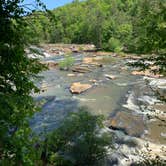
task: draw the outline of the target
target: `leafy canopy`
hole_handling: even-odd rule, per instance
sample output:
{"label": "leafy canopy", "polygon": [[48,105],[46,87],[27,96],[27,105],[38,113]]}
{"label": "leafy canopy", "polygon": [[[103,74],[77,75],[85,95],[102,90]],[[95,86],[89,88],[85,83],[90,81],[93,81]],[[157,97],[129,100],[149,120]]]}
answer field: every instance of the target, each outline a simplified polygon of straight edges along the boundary
{"label": "leafy canopy", "polygon": [[[1,0],[0,3],[0,69],[0,165],[21,165],[25,164],[29,165],[33,165],[33,162],[37,157],[33,149],[33,140],[30,136],[31,131],[28,124],[28,118],[32,116],[38,109],[35,105],[30,93],[34,92],[38,92],[40,90],[33,84],[33,79],[35,79],[37,74],[43,69],[43,65],[40,64],[37,59],[29,59],[24,49],[28,46],[28,39],[25,34],[25,30],[28,24],[24,18],[25,15],[29,13],[22,4],[23,0],[15,0],[11,1],[5,0]],[[42,3],[38,0],[36,0],[36,6],[42,6]]]}

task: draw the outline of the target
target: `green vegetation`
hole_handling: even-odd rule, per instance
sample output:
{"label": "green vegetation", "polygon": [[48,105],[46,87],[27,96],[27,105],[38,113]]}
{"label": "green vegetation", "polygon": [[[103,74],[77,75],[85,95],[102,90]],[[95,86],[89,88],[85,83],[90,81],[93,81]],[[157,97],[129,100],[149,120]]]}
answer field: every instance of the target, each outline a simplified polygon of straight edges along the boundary
{"label": "green vegetation", "polygon": [[102,120],[104,119],[100,116],[93,116],[89,113],[87,112],[85,108],[81,108],[79,112],[70,114],[65,120],[60,127],[53,132],[48,135],[45,142],[44,143],[43,147],[45,147],[43,150],[43,154],[45,154],[45,163],[50,163],[51,165],[74,166],[78,166],[76,165],[83,166],[87,165],[90,166],[95,165],[95,166],[99,165],[103,165],[104,160],[106,156],[106,145],[107,147],[111,145],[111,136],[107,133],[101,133],[101,129],[103,128]]}
{"label": "green vegetation", "polygon": [[124,51],[147,52],[156,51],[156,48],[161,47],[159,48],[165,49],[166,42],[164,38],[166,25],[165,24],[165,11],[166,5],[165,1],[161,0],[153,0],[149,1],[145,0],[126,0],[128,1],[120,0],[91,0],[81,1],[77,0],[72,3],[56,9],[52,11],[54,18],[50,23],[44,15],[44,13],[40,13],[39,19],[33,22],[39,35],[40,42],[45,41],[53,43],[61,42],[64,43],[94,43],[97,47],[114,51],[115,47],[117,47],[117,50],[123,49]]}
{"label": "green vegetation", "polygon": [[[31,136],[31,131],[29,127],[28,120],[38,109],[35,104],[31,96],[31,92],[38,92],[39,90],[34,84],[32,80],[36,78],[36,74],[37,74],[45,67],[39,63],[37,59],[32,59],[28,58],[24,50],[28,45],[28,39],[24,32],[28,25],[22,16],[23,15],[28,14],[23,7],[19,6],[21,0],[15,0],[13,1],[0,1],[0,66],[0,165],[4,166],[11,165],[9,166],[18,165],[33,165],[33,161],[37,158],[37,154],[34,149],[33,146],[35,140]],[[42,6],[42,4],[37,0],[37,6]]]}
{"label": "green vegetation", "polygon": [[68,70],[74,63],[75,59],[71,56],[70,55],[66,55],[64,60],[59,63],[59,65],[60,69],[64,70]]}
{"label": "green vegetation", "polygon": [[110,50],[117,53],[121,51],[122,49],[122,47],[120,41],[118,39],[111,37],[113,38],[110,38],[108,42],[108,46],[107,46],[109,50]]}

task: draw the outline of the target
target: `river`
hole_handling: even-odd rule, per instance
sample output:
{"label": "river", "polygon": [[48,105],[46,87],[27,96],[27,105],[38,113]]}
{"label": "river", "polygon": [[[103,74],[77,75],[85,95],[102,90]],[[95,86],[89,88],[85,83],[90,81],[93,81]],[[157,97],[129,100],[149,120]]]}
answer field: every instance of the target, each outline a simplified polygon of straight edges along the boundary
{"label": "river", "polygon": [[[43,78],[41,81],[37,82],[37,86],[41,88],[42,92],[33,95],[36,100],[42,102],[42,111],[35,114],[30,123],[33,130],[39,134],[48,132],[58,127],[63,120],[65,116],[67,116],[69,112],[76,112],[80,106],[87,106],[92,114],[104,115],[106,119],[106,126],[105,130],[115,134],[115,150],[109,153],[110,158],[108,166],[114,163],[118,165],[127,165],[133,161],[139,160],[138,156],[141,152],[139,149],[146,151],[146,146],[148,142],[149,148],[156,148],[152,153],[153,155],[157,153],[162,156],[164,156],[166,151],[165,143],[166,144],[166,104],[157,98],[155,93],[149,85],[149,82],[157,78],[148,78],[141,76],[132,75],[131,73],[133,69],[126,64],[132,59],[116,56],[115,58],[111,55],[99,56],[94,53],[73,53],[72,55],[75,60],[75,65],[82,65],[83,58],[93,58],[93,61],[103,65],[99,67],[89,64],[84,64],[84,66],[90,68],[91,72],[82,73],[76,72],[72,72],[72,70],[66,71],[61,70],[57,67],[45,71],[40,74]],[[73,82],[89,83],[93,87],[80,94],[72,94],[69,89]],[[58,63],[64,59],[64,55],[54,56],[49,56],[41,59],[46,62],[54,62]],[[131,146],[132,142],[136,142],[136,145]],[[107,76],[113,76],[113,79],[112,79]]]}

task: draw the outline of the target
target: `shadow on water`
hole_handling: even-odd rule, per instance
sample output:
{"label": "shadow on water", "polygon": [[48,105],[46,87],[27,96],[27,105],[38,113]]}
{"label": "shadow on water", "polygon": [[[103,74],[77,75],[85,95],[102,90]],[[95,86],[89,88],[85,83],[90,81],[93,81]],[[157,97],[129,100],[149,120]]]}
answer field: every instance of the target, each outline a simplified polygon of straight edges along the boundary
{"label": "shadow on water", "polygon": [[49,96],[45,97],[41,97],[35,98],[35,101],[38,103],[42,103],[42,110],[34,115],[30,121],[30,125],[33,131],[37,134],[44,134],[57,128],[63,120],[68,114],[69,113],[78,111],[78,103],[76,100],[70,99],[56,99],[56,97],[54,96]]}

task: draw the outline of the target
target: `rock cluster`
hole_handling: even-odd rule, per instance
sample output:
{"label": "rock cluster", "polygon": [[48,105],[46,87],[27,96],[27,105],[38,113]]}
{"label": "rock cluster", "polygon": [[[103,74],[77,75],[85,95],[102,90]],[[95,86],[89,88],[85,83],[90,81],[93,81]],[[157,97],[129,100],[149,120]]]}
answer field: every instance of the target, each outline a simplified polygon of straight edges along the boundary
{"label": "rock cluster", "polygon": [[135,75],[145,76],[149,77],[158,78],[162,76],[162,75],[152,73],[150,70],[146,70],[144,71],[133,71],[132,74]]}

